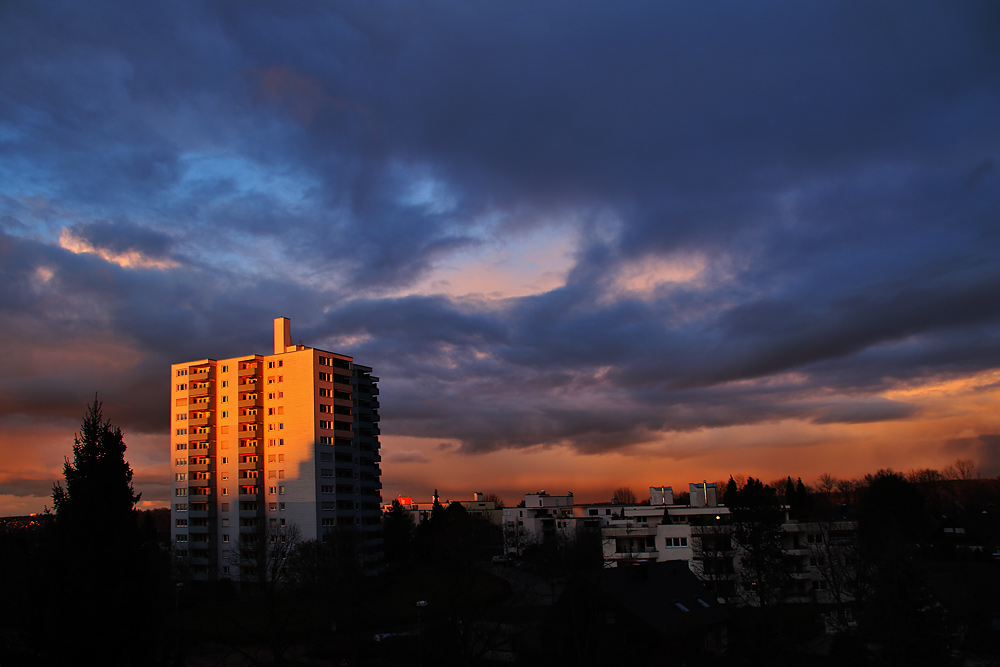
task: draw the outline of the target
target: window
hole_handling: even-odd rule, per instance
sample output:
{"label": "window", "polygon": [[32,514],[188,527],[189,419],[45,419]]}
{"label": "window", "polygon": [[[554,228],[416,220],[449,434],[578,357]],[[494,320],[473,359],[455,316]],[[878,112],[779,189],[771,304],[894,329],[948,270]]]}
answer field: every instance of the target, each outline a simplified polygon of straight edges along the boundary
{"label": "window", "polygon": [[325,429],[332,429],[332,425],[330,421],[319,420],[319,427]]}
{"label": "window", "polygon": [[319,412],[322,413],[331,413],[333,412],[332,405],[326,404],[319,404]]}
{"label": "window", "polygon": [[278,393],[277,391],[277,397],[280,398],[278,399],[283,398],[283,391],[279,391]]}
{"label": "window", "polygon": [[175,489],[175,496],[186,496],[187,494],[187,488],[179,488]]}
{"label": "window", "polygon": [[228,495],[229,493],[229,489],[225,487],[223,487],[222,490],[222,495]]}
{"label": "window", "polygon": [[284,382],[283,381],[283,376],[280,376],[279,374],[277,381],[280,383]]}
{"label": "window", "polygon": [[175,459],[175,465],[180,466],[186,466],[187,464],[187,459],[181,458],[177,458],[179,459]]}
{"label": "window", "polygon": [[228,464],[229,460],[228,457],[222,457],[221,461],[223,465],[224,464]]}
{"label": "window", "polygon": [[330,373],[323,372],[319,372],[319,380],[321,381],[332,382],[332,377]]}
{"label": "window", "polygon": [[324,397],[331,397],[331,391],[330,389],[322,388],[318,388],[319,396]]}
{"label": "window", "polygon": [[224,534],[223,533],[222,538],[223,543],[229,543],[230,541],[230,535],[228,534]]}
{"label": "window", "polygon": [[283,480],[285,471],[283,470],[279,470],[278,473],[278,478]]}
{"label": "window", "polygon": [[176,542],[187,542],[188,538],[187,534],[178,533],[176,536]]}
{"label": "window", "polygon": [[223,365],[222,367],[221,365],[221,371],[224,372],[228,372],[228,367],[227,365]]}
{"label": "window", "polygon": [[279,511],[284,511],[285,509],[285,503],[283,502],[279,502]]}
{"label": "window", "polygon": [[223,396],[222,398],[222,402],[224,403],[228,402],[228,396]]}
{"label": "window", "polygon": [[220,524],[224,527],[228,527],[229,525],[229,520],[228,518],[224,518],[220,521],[222,521],[222,524]]}
{"label": "window", "polygon": [[334,486],[332,485],[325,485],[321,486],[321,493],[334,493]]}
{"label": "window", "polygon": [[187,473],[177,473],[175,477],[176,481],[185,481],[187,477]]}
{"label": "window", "polygon": [[283,430],[283,423],[279,423],[278,426],[278,428],[279,430]]}
{"label": "window", "polygon": [[269,511],[277,511],[277,503],[275,502],[271,502],[273,503],[269,503]]}
{"label": "window", "polygon": [[688,537],[666,537],[665,540],[665,547],[688,547]]}
{"label": "window", "polygon": [[278,439],[278,444],[279,446],[283,446],[284,444],[284,440],[282,439]]}
{"label": "window", "polygon": [[179,518],[175,520],[175,526],[180,527],[186,527],[188,524],[188,520]]}
{"label": "window", "polygon": [[274,470],[269,470],[268,473],[268,477],[271,478],[275,478],[276,476],[276,471]]}
{"label": "window", "polygon": [[[230,504],[228,503],[222,503],[221,506],[221,511],[226,512],[228,512],[230,508]],[[224,523],[224,525],[228,525],[228,523]],[[227,522],[229,520],[223,520]]]}
{"label": "window", "polygon": [[185,376],[189,373],[187,369],[180,369],[182,370],[177,370],[176,374],[178,377]]}
{"label": "window", "polygon": [[281,495],[285,494],[285,486],[281,485],[278,487],[278,491],[279,495]]}
{"label": "window", "polygon": [[229,383],[229,381],[227,380],[223,380],[222,383],[222,387],[228,387]]}
{"label": "window", "polygon": [[187,418],[187,414],[185,413],[181,413],[183,414],[177,414],[176,416],[176,420],[186,420]]}
{"label": "window", "polygon": [[267,366],[270,370],[271,369],[275,367],[275,363],[274,361],[270,361]]}
{"label": "window", "polygon": [[268,415],[270,416],[275,414],[275,412],[274,408],[268,408]]}
{"label": "window", "polygon": [[222,418],[227,418],[228,416],[228,412],[226,411],[222,411]]}
{"label": "window", "polygon": [[[177,443],[175,447],[175,449],[179,451],[188,449],[187,448],[187,444],[185,443]],[[179,462],[182,459],[178,459]]]}
{"label": "window", "polygon": [[187,429],[185,428],[180,428],[176,429],[176,435],[187,435]]}
{"label": "window", "polygon": [[269,376],[267,379],[267,384],[274,384],[274,376]]}
{"label": "window", "polygon": [[175,511],[181,512],[182,511],[187,511],[188,507],[186,503],[178,503],[180,504],[175,504]]}

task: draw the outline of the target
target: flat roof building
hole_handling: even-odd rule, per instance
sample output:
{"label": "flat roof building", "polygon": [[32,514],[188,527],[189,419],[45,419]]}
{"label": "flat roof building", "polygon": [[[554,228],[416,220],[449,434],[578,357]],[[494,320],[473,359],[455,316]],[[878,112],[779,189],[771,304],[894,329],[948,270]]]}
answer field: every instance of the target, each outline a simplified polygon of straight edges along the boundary
{"label": "flat roof building", "polygon": [[292,343],[289,318],[274,319],[274,354],[250,355],[220,360],[206,359],[171,365],[171,453],[172,473],[171,524],[176,550],[195,579],[255,580],[263,574],[246,546],[256,540],[260,545],[290,538],[327,540],[336,530],[355,531],[360,537],[362,563],[370,571],[382,560],[378,381],[371,368],[354,362],[352,357]]}

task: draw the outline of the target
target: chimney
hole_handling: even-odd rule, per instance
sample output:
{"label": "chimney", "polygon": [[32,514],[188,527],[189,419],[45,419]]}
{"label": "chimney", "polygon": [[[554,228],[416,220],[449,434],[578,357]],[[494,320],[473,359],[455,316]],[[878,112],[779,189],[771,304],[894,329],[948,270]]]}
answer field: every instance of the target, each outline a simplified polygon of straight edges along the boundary
{"label": "chimney", "polygon": [[292,347],[292,341],[290,333],[290,319],[286,317],[279,317],[274,319],[274,354],[281,354],[286,352],[288,347]]}

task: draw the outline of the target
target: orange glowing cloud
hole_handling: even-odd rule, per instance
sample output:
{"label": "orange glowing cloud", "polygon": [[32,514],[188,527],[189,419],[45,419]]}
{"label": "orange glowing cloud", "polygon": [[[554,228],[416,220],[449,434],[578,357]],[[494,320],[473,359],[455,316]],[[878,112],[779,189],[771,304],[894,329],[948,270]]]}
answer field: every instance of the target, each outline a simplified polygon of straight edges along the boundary
{"label": "orange glowing cloud", "polygon": [[173,260],[160,258],[153,258],[133,249],[121,252],[114,251],[106,248],[97,247],[89,241],[76,234],[71,230],[63,228],[59,241],[60,247],[76,254],[88,253],[97,255],[106,261],[116,264],[124,268],[167,269],[175,268],[180,265]]}

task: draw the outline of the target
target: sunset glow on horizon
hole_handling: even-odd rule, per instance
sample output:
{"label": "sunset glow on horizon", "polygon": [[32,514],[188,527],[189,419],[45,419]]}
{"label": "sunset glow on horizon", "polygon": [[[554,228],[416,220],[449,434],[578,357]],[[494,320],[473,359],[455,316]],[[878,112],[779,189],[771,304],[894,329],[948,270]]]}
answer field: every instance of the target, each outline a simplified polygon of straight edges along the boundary
{"label": "sunset glow on horizon", "polygon": [[643,499],[647,488],[751,475],[767,482],[791,476],[812,485],[822,473],[853,479],[886,467],[904,472],[972,458],[985,478],[1000,474],[1000,46],[996,8],[989,2],[930,7],[724,3],[713,7],[640,2],[627,8],[596,3],[355,5],[253,6],[206,3],[130,6],[101,2],[12,4],[0,9],[0,448],[0,515],[29,514],[47,507],[87,405],[98,396],[106,416],[123,429],[142,508],[166,507],[170,490],[170,364],[268,352],[273,318],[291,317],[295,342],[351,356],[380,378],[383,500],[470,499],[475,492],[496,493],[510,505],[538,489],[596,503],[627,484]]}

